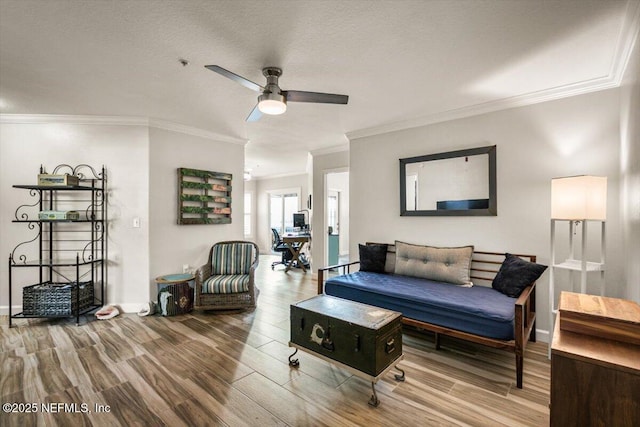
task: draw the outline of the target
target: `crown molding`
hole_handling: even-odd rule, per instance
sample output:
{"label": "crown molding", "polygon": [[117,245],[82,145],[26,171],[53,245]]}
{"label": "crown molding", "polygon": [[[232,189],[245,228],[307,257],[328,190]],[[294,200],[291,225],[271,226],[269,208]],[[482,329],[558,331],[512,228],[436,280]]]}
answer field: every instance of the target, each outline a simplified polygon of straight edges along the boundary
{"label": "crown molding", "polygon": [[341,152],[349,151],[349,148],[348,143],[344,143],[346,144],[343,144],[327,147],[309,151],[314,156],[324,155],[329,154]]}
{"label": "crown molding", "polygon": [[49,124],[54,123],[71,124],[94,125],[135,126],[144,126],[176,132],[222,142],[245,145],[248,140],[219,134],[209,131],[164,120],[142,117],[130,116],[107,116],[73,115],[33,114],[0,114],[0,124]]}
{"label": "crown molding", "polygon": [[618,86],[620,86],[635,46],[639,37],[640,31],[640,2],[629,2],[627,5],[627,12],[625,15],[626,19],[622,26],[610,73],[613,77]]}
{"label": "crown molding", "polygon": [[372,136],[454,120],[498,111],[540,103],[613,88],[620,86],[635,45],[640,33],[640,2],[628,2],[627,7],[626,19],[621,28],[611,66],[608,75],[576,83],[515,96],[436,113],[362,129],[347,132],[346,136],[350,140]]}
{"label": "crown molding", "polygon": [[[306,172],[292,172],[272,175],[256,176],[252,176],[252,181],[260,181],[274,179],[289,177],[296,176],[306,176],[308,172],[304,171]],[[281,191],[279,190],[272,190],[275,191]]]}
{"label": "crown molding", "polygon": [[76,124],[101,125],[149,125],[149,119],[142,117],[106,116],[76,115],[37,114],[0,114],[0,123],[7,124],[44,124],[53,123]]}
{"label": "crown molding", "polygon": [[612,77],[606,76],[582,82],[544,90],[487,102],[418,117],[353,131],[346,133],[346,137],[350,140],[434,124],[447,121],[465,118],[498,111],[540,103],[612,88],[620,86]]}
{"label": "crown molding", "polygon": [[150,127],[186,134],[193,136],[200,137],[217,141],[243,145],[243,146],[248,143],[248,139],[236,138],[201,129],[172,122],[163,120],[153,119],[150,118],[148,122]]}

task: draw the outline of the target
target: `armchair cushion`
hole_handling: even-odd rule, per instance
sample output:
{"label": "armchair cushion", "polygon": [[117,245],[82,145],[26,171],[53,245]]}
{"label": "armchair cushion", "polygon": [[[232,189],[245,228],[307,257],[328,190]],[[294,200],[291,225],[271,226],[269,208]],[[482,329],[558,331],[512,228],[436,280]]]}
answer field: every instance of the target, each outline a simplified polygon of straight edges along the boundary
{"label": "armchair cushion", "polygon": [[227,243],[214,245],[211,259],[213,275],[247,275],[249,274],[253,259],[252,253],[253,245],[250,243]]}
{"label": "armchair cushion", "polygon": [[205,280],[202,286],[202,293],[209,294],[227,294],[243,292],[247,292],[249,289],[250,274],[237,274],[235,275],[214,275]]}

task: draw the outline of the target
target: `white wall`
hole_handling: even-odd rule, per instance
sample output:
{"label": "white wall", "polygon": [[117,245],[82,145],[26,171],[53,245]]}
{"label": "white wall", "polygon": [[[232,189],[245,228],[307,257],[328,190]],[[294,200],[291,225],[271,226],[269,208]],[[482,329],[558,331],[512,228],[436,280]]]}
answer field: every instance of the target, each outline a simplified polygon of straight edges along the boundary
{"label": "white wall", "polygon": [[[109,194],[109,262],[107,296],[107,302],[121,304],[133,301],[148,301],[147,289],[149,269],[148,230],[148,188],[149,184],[148,127],[144,126],[77,124],[67,122],[29,123],[14,122],[7,116],[3,116],[0,131],[0,253],[7,257],[16,245],[35,236],[25,225],[11,222],[16,208],[32,200],[27,191],[11,188],[16,184],[36,184],[40,164],[44,165],[49,172],[57,165],[64,163],[74,166],[85,163],[98,169],[105,165],[107,170]],[[0,307],[4,313],[8,305],[7,261],[0,264]],[[37,270],[20,269],[22,282],[15,285],[29,285],[37,282]],[[18,308],[21,304],[21,289],[14,287],[14,297],[12,303]],[[134,216],[142,219],[142,227],[133,229],[132,223]]]}
{"label": "white wall", "polygon": [[[196,267],[205,262],[210,246],[218,240],[243,239],[243,182],[244,146],[240,143],[222,142],[142,125],[128,125],[126,120],[109,119],[109,124],[90,124],[94,121],[88,117],[57,118],[48,116],[25,120],[3,114],[0,130],[0,251],[7,256],[16,245],[35,236],[24,224],[11,223],[16,207],[31,202],[28,191],[11,188],[15,184],[35,184],[41,163],[50,171],[61,162],[74,166],[85,162],[97,169],[105,164],[108,174],[109,202],[109,229],[107,303],[119,304],[125,311],[137,311],[144,302],[155,299],[157,294],[154,278],[160,275],[182,271],[183,263]],[[177,226],[177,167],[187,167],[232,173],[234,177],[232,195],[232,224]],[[20,285],[37,283],[37,270],[19,269],[12,304],[18,309],[21,304]],[[8,305],[7,263],[3,262],[0,266],[0,310],[5,313]],[[140,228],[133,228],[133,218],[140,218]]]}
{"label": "white wall", "polygon": [[255,185],[257,201],[256,230],[256,240],[261,252],[267,254],[271,253],[271,244],[272,238],[271,229],[269,223],[269,192],[287,189],[300,189],[299,200],[299,209],[306,209],[306,203],[309,192],[308,189],[308,178],[306,174],[302,174],[266,179],[257,179]]}
{"label": "white wall", "polygon": [[624,297],[640,302],[640,162],[640,42],[636,41],[635,48],[631,56],[625,75],[621,89],[621,155],[620,159],[622,204],[621,211],[623,229],[626,269],[626,287]]}
{"label": "white wall", "polygon": [[[313,187],[312,191],[313,199],[312,205],[314,214],[312,220],[312,240],[311,244],[312,258],[312,267],[314,272],[317,272],[318,268],[328,265],[326,257],[326,241],[325,237],[326,229],[324,225],[325,211],[325,173],[349,169],[349,151],[342,151],[333,153],[317,155],[313,155],[313,166],[312,171],[313,183]],[[353,200],[350,196],[350,218],[349,224],[353,224],[354,218],[351,214],[351,210],[353,206]],[[350,195],[351,191],[352,187],[350,185]]]}
{"label": "white wall", "polygon": [[[233,144],[151,127],[150,132],[149,157],[150,166],[149,175],[149,241],[150,273],[145,282],[149,295],[142,300],[154,299],[157,292],[154,278],[162,275],[182,272],[183,264],[188,264],[194,269],[205,263],[209,250],[214,243],[225,240],[243,240],[244,185],[243,176],[244,150],[243,144]],[[232,174],[232,222],[229,224],[177,225],[177,169],[181,167],[199,169]]]}
{"label": "white wall", "polygon": [[[537,255],[539,263],[548,264],[550,246],[550,181],[552,177],[587,174],[608,176],[607,268],[606,275],[609,296],[621,296],[624,290],[620,285],[625,275],[619,206],[620,89],[613,89],[595,93],[385,134],[355,139],[350,144],[351,228],[350,239],[351,253],[357,253],[357,244],[367,241],[392,242],[396,239],[410,242],[446,246],[473,244],[477,250],[531,254]],[[399,217],[399,158],[414,156],[497,144],[497,187],[498,215],[494,217]],[[538,330],[548,330],[548,272],[539,280],[537,290],[538,314]]]}

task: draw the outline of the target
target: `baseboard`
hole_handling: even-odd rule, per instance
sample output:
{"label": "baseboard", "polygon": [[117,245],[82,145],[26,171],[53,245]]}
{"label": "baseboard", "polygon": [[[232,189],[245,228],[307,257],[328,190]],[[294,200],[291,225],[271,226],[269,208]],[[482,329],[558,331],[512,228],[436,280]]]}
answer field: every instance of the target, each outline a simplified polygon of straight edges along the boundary
{"label": "baseboard", "polygon": [[[8,315],[9,313],[9,306],[3,306],[5,305],[1,306],[0,307],[0,315]],[[17,313],[21,311],[23,307],[19,306],[13,306],[12,311],[13,313]]]}
{"label": "baseboard", "polygon": [[[128,303],[124,304],[115,304],[119,309],[121,313],[138,313],[142,307],[143,307],[144,303]],[[7,315],[8,317],[9,311],[9,306],[0,306],[0,315]],[[22,311],[22,306],[12,306],[12,313],[18,313]]]}
{"label": "baseboard", "polygon": [[550,335],[548,330],[544,330],[536,329],[536,339],[537,341],[549,343],[549,335]]}

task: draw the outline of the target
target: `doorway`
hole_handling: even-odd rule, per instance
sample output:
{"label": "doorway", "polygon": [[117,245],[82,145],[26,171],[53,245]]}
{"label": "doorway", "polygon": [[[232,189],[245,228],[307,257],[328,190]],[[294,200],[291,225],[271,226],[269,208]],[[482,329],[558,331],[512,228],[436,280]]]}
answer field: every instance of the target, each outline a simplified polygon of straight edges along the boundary
{"label": "doorway", "polygon": [[324,233],[326,237],[325,245],[327,265],[334,265],[348,262],[349,258],[349,175],[348,171],[326,172],[326,185],[325,222]]}

